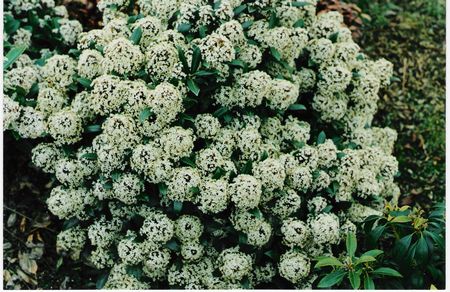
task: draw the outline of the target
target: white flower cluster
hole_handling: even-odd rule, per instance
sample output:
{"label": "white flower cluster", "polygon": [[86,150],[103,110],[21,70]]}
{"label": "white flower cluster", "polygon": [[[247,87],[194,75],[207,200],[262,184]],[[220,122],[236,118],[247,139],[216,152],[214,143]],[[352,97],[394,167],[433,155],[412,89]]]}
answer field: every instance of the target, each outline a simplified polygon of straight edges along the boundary
{"label": "white flower cluster", "polygon": [[[29,57],[23,57],[5,74],[4,127],[26,138],[47,137],[32,150],[32,162],[46,172],[54,174],[60,185],[53,188],[47,201],[49,210],[61,219],[76,219],[79,224],[58,234],[57,249],[75,259],[86,254],[89,262],[99,269],[110,269],[105,289],[147,289],[168,285],[173,288],[200,289],[225,289],[269,287],[274,279],[298,288],[310,287],[316,278],[310,262],[318,256],[331,254],[349,231],[355,232],[364,218],[380,212],[380,200],[398,200],[400,192],[394,180],[399,168],[396,159],[391,155],[396,136],[392,129],[371,127],[380,88],[389,84],[393,66],[385,60],[371,61],[360,52],[348,29],[342,26],[342,16],[334,11],[315,16],[315,0],[303,1],[304,5],[293,5],[291,1],[255,1],[225,0],[219,1],[137,0],[140,15],[132,15],[127,0],[102,0],[97,4],[104,17],[104,27],[86,32],[76,23],[65,19],[60,26],[63,42],[80,50],[78,58],[56,53],[46,59],[44,65],[35,65]],[[18,87],[35,95],[35,106],[16,91]],[[14,10],[27,10],[26,1],[12,1]]]}

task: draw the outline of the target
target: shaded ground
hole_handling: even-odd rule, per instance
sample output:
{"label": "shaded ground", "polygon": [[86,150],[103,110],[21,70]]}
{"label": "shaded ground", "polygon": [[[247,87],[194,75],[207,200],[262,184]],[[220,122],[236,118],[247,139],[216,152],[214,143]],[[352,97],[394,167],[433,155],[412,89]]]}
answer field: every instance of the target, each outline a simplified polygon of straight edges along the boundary
{"label": "shaded ground", "polygon": [[392,84],[388,90],[383,93],[375,123],[381,126],[388,126],[396,129],[399,134],[395,149],[395,155],[399,161],[401,174],[397,181],[405,197],[403,202],[408,204],[416,202],[426,209],[432,201],[444,200],[445,193],[445,0],[414,1],[406,0],[394,1],[380,0],[376,1],[362,0],[352,0],[366,13],[372,17],[372,21],[362,29],[361,47],[372,57],[384,57],[394,63],[395,74],[400,80]]}
{"label": "shaded ground", "polygon": [[[354,0],[349,1],[357,4],[373,19],[362,29],[362,36],[359,42],[366,52],[373,57],[384,57],[394,63],[396,75],[401,79],[383,93],[375,124],[382,126],[389,126],[398,130],[399,138],[394,152],[400,163],[401,175],[398,179],[406,203],[417,202],[424,207],[429,206],[431,200],[443,200],[445,192],[445,35],[445,9],[443,0],[415,1],[398,0],[394,6],[387,0]],[[62,262],[60,257],[55,253],[56,230],[61,230],[61,222],[46,211],[45,200],[52,186],[52,179],[30,165],[30,153],[34,142],[23,140],[17,141],[7,132],[4,136],[4,256],[5,284],[9,281],[7,289],[43,289],[94,288],[96,275],[89,277],[93,273],[76,263]]]}

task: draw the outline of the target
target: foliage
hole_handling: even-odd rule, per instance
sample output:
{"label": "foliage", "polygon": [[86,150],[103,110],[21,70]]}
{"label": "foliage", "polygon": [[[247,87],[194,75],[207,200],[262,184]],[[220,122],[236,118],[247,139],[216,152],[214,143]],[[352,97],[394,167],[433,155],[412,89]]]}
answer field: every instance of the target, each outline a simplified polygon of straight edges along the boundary
{"label": "foliage", "polygon": [[346,283],[342,283],[345,277],[353,289],[360,289],[362,282],[364,289],[376,289],[374,279],[384,278],[384,276],[391,277],[402,277],[402,275],[394,269],[388,267],[380,266],[380,262],[379,258],[384,254],[382,250],[375,249],[364,252],[360,256],[356,256],[357,244],[357,240],[354,233],[348,233],[346,240],[346,254],[338,259],[334,257],[322,257],[318,258],[315,268],[332,267],[333,269],[321,279],[317,286],[319,288],[329,288],[333,286],[338,286],[344,288],[350,286]]}
{"label": "foliage", "polygon": [[398,268],[404,277],[403,279],[397,280],[392,283],[388,281],[383,284],[383,288],[392,286],[404,289],[425,289],[433,285],[439,288],[445,287],[445,275],[444,271],[445,259],[445,206],[442,202],[433,206],[428,215],[422,210],[418,208],[411,208],[408,206],[399,207],[394,205],[387,204],[383,216],[371,216],[366,219],[364,225],[364,229],[367,235],[366,240],[367,247],[382,248],[385,252],[385,256],[391,264]]}

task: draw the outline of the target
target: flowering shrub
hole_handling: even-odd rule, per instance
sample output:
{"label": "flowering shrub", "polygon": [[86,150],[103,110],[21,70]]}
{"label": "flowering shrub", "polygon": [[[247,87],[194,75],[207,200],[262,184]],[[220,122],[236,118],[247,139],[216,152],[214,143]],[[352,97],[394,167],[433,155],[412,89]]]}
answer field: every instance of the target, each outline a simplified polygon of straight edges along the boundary
{"label": "flowering shrub", "polygon": [[[41,143],[32,150],[32,162],[46,172],[53,174],[61,184],[52,189],[47,200],[49,210],[66,223],[57,238],[58,251],[106,272],[98,281],[98,287],[132,289],[165,287],[221,289],[270,287],[307,288],[315,287],[319,279],[313,264],[317,257],[339,255],[348,233],[355,233],[368,215],[381,216],[385,200],[396,204],[400,192],[394,181],[399,166],[391,154],[396,135],[395,130],[370,126],[377,107],[378,91],[390,83],[393,67],[387,60],[370,61],[351,39],[351,31],[342,25],[342,16],[336,12],[315,15],[315,1],[247,1],[233,0],[211,1],[101,0],[97,6],[103,14],[103,28],[84,32],[78,23],[62,16],[57,31],[61,42],[68,46],[21,55],[4,75],[4,127],[22,138],[40,139]],[[10,14],[20,18],[20,12],[43,6],[49,1],[15,1],[9,3]],[[24,43],[23,32],[16,30],[12,36],[15,45]],[[60,7],[47,13],[59,13]]]}

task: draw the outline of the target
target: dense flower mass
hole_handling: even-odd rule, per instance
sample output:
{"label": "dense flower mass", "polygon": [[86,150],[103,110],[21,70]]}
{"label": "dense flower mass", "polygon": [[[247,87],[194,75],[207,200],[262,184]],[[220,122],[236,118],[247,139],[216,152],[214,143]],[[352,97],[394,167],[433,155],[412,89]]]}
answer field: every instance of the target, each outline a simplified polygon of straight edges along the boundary
{"label": "dense flower mass", "polygon": [[[53,12],[61,17],[57,32],[70,50],[41,51],[36,63],[32,60],[36,55],[22,55],[4,74],[4,128],[23,138],[40,139],[32,154],[32,162],[44,171],[54,175],[60,185],[52,189],[47,201],[49,210],[59,218],[73,222],[57,236],[57,251],[110,273],[104,287],[109,289],[180,288],[192,289],[273,288],[307,288],[317,279],[312,263],[317,257],[334,253],[349,231],[355,232],[366,216],[380,213],[383,200],[396,202],[400,192],[394,180],[399,164],[391,154],[396,137],[395,130],[371,126],[377,107],[379,89],[389,85],[393,65],[385,60],[371,61],[352,40],[350,30],[343,26],[342,16],[336,11],[315,15],[315,1],[188,0],[137,0],[134,11],[126,0],[100,0],[97,7],[103,14],[103,28],[83,32],[78,21],[69,20],[62,6]],[[10,1],[7,13],[18,15],[51,1]],[[12,37],[11,42],[30,46],[29,31],[20,28]]]}

